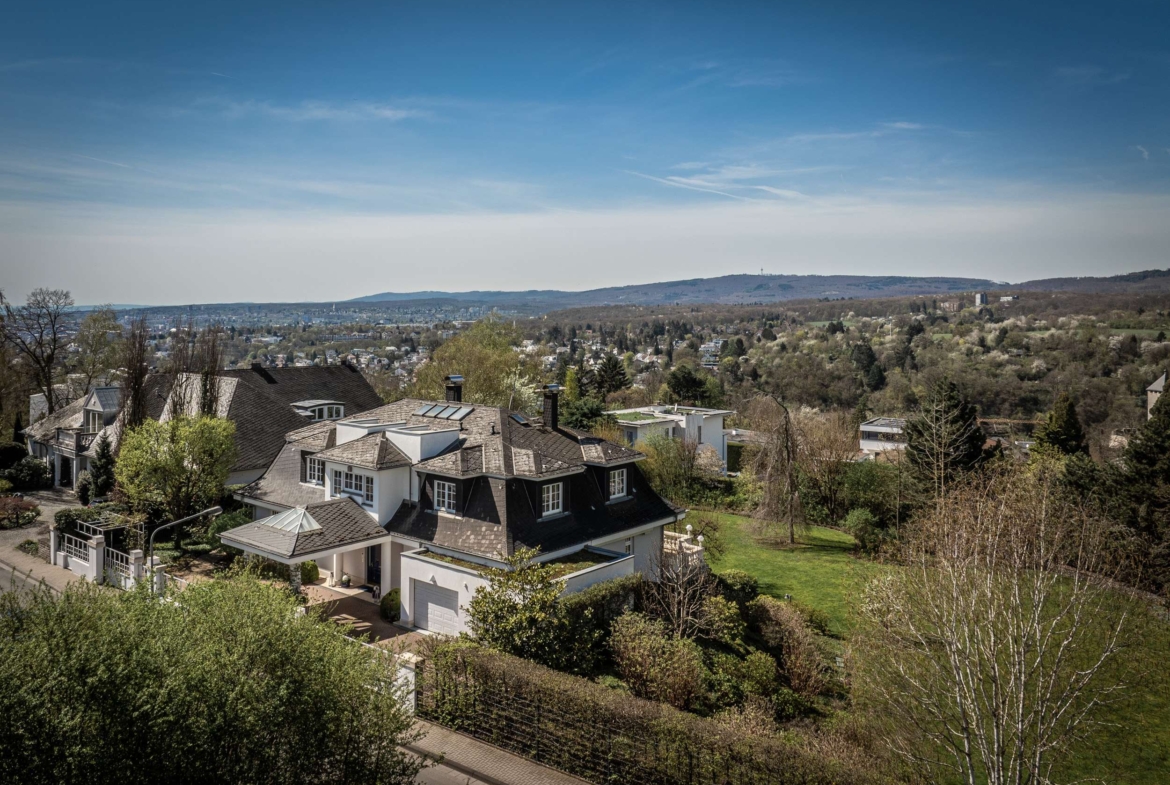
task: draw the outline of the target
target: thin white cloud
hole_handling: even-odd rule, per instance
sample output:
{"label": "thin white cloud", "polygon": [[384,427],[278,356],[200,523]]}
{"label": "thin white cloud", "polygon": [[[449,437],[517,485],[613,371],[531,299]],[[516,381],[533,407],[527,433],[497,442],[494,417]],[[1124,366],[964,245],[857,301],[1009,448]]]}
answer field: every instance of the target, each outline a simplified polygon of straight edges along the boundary
{"label": "thin white cloud", "polygon": [[1140,153],[1144,160],[1149,161],[1149,152],[1147,148],[1141,145],[1135,145],[1131,148]]}
{"label": "thin white cloud", "polygon": [[358,102],[340,103],[320,101],[303,101],[297,104],[283,105],[265,101],[235,101],[220,99],[208,99],[197,102],[196,107],[213,107],[229,118],[257,115],[294,122],[329,121],[385,120],[395,122],[411,119],[427,119],[434,115],[428,110],[371,102]]}
{"label": "thin white cloud", "polygon": [[913,122],[899,121],[900,122],[882,123],[883,127],[895,130],[920,130],[926,127],[922,124]]}
{"label": "thin white cloud", "polygon": [[747,197],[741,196],[701,184],[682,178],[673,177],[669,178],[662,178],[631,170],[623,170],[629,174],[666,185],[701,192],[705,192],[723,196],[733,199],[745,201],[752,201]]}

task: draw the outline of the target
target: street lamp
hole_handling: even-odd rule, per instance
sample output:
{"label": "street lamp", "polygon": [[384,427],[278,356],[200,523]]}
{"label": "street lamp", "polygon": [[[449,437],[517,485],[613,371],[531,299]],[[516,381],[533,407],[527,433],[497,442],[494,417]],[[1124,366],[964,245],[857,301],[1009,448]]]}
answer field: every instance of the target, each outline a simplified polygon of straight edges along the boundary
{"label": "street lamp", "polygon": [[216,515],[222,512],[222,507],[218,506],[214,506],[200,512],[175,521],[164,524],[156,528],[151,534],[149,545],[149,568],[151,572],[150,580],[151,592],[155,594],[155,586],[154,563],[153,559],[154,539],[155,535],[161,530],[194,520],[208,514]]}

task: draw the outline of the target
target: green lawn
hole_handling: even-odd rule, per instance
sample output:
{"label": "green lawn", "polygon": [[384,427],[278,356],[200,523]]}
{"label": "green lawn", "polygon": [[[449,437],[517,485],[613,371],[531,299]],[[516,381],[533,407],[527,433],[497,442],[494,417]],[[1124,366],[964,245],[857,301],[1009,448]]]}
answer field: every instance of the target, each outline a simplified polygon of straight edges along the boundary
{"label": "green lawn", "polygon": [[[1088,780],[1129,785],[1160,785],[1170,782],[1170,665],[1170,624],[1156,620],[1130,636],[1146,663],[1143,676],[1119,701],[1106,707],[1100,718],[1107,726],[1081,744],[1076,754],[1058,763],[1058,781]],[[778,530],[760,537],[752,534],[757,522],[743,516],[721,515],[725,554],[711,560],[715,572],[738,569],[756,576],[764,593],[781,598],[786,594],[831,616],[833,634],[843,635],[848,631],[848,597],[872,571],[884,568],[851,556],[852,539],[846,533],[814,526],[799,535],[797,548],[787,546],[785,533]]]}
{"label": "green lawn", "polygon": [[787,545],[786,532],[779,529],[759,537],[752,533],[759,523],[743,516],[720,515],[723,525],[720,536],[724,544],[724,555],[712,560],[712,567],[717,572],[735,569],[742,570],[757,577],[762,592],[778,598],[790,593],[794,599],[827,613],[832,621],[831,632],[842,636],[847,630],[847,594],[870,572],[875,569],[874,565],[854,558],[851,553],[854,542],[851,536],[836,530],[819,527],[810,527],[797,535],[798,542],[795,547]]}

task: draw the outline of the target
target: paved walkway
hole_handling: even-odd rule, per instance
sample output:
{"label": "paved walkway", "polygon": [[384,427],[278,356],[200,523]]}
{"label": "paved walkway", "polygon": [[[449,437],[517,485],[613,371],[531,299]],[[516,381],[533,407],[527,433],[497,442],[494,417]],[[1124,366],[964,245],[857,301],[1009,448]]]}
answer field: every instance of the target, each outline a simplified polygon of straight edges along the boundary
{"label": "paved walkway", "polygon": [[426,733],[425,737],[406,749],[424,756],[445,756],[440,766],[424,770],[415,781],[429,785],[444,785],[469,782],[473,785],[480,783],[487,785],[587,785],[585,781],[542,765],[466,736],[419,719],[418,724]]}
{"label": "paved walkway", "polygon": [[48,525],[56,511],[67,506],[77,506],[76,498],[66,492],[56,489],[27,494],[27,498],[38,503],[41,508],[41,514],[37,522],[30,526],[21,528],[0,530],[0,590],[6,590],[11,584],[15,572],[17,584],[42,582],[60,593],[69,583],[81,579],[68,570],[54,566],[38,556],[29,555],[17,549],[18,545],[26,540],[44,541],[42,551],[46,551],[49,534]]}

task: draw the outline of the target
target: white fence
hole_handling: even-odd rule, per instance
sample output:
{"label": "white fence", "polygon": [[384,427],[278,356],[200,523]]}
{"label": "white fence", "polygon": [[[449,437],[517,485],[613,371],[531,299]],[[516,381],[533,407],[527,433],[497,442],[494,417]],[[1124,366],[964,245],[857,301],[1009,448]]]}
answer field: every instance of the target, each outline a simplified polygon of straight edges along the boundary
{"label": "white fence", "polygon": [[126,590],[132,588],[136,581],[130,555],[106,546],[104,551],[105,583]]}
{"label": "white fence", "polygon": [[76,560],[88,564],[90,560],[89,555],[90,548],[89,543],[66,533],[63,537],[63,552],[72,560]]}

